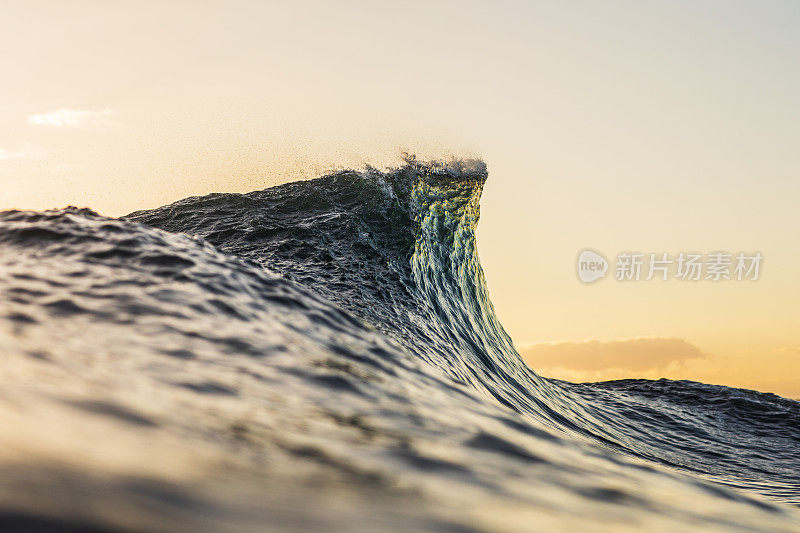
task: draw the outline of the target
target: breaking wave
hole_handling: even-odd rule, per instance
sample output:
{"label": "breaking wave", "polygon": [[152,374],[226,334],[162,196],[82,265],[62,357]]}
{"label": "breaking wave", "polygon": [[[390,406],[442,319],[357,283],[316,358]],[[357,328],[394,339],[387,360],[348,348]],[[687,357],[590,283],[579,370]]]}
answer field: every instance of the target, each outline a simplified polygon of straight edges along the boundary
{"label": "breaking wave", "polygon": [[8,385],[0,396],[0,414],[10,429],[3,437],[0,523],[51,524],[124,529],[292,530],[296,529],[480,531],[610,527],[640,529],[794,530],[800,523],[800,403],[773,395],[690,382],[633,380],[577,385],[540,377],[525,365],[495,315],[478,257],[474,236],[487,169],[480,160],[425,164],[410,157],[404,167],[390,171],[346,171],[246,194],[210,194],[112,220],[85,209],[0,213],[0,288],[5,296],[0,334]]}

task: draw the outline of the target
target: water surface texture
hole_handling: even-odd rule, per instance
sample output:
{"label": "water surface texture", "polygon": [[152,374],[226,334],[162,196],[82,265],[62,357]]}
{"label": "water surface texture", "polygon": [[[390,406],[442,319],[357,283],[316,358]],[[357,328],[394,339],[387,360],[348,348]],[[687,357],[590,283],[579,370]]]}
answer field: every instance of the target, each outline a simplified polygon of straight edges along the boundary
{"label": "water surface texture", "polygon": [[486,169],[482,162],[423,163],[412,160],[395,171],[347,171],[246,194],[211,194],[113,220],[86,209],[0,213],[0,343],[4,384],[0,394],[0,525],[33,531],[50,529],[174,531],[416,531],[647,530],[798,531],[800,520],[800,403],[773,395],[690,382],[633,380],[575,385],[540,377],[525,365],[495,315],[477,255],[475,233]]}

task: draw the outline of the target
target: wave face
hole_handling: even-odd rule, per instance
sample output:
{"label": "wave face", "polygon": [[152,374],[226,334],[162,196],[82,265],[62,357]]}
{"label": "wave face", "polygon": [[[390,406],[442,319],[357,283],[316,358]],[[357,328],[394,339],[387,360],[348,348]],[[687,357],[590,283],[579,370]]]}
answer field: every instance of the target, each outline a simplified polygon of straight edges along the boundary
{"label": "wave face", "polygon": [[[38,213],[11,211],[0,214],[0,290],[9,297],[0,322],[5,371],[15,378],[0,397],[0,415],[9,422],[0,457],[7,473],[0,482],[0,523],[59,524],[128,529],[292,530],[296,529],[478,531],[580,528],[793,531],[800,525],[800,403],[772,395],[689,382],[632,380],[578,385],[542,378],[525,365],[494,314],[476,250],[475,233],[486,169],[482,162],[422,163],[412,159],[396,171],[343,172],[246,194],[211,194],[115,220],[76,208]],[[64,497],[77,483],[82,490],[68,501]]]}

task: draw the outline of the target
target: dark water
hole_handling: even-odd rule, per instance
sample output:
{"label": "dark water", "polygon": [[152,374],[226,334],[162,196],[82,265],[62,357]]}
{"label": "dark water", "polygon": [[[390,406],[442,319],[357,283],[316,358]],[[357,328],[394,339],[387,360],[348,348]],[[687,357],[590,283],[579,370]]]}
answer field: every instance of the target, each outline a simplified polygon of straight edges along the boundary
{"label": "dark water", "polygon": [[0,393],[0,420],[7,429],[0,438],[0,525],[149,530],[340,530],[347,531],[714,530],[797,531],[800,527],[800,403],[768,394],[690,382],[631,380],[593,384],[572,384],[542,378],[524,365],[494,313],[476,251],[474,234],[486,168],[477,160],[428,165],[412,161],[396,172],[345,172],[247,194],[212,194],[114,220],[81,209],[0,213],[0,289],[4,293],[0,334],[6,385]]}

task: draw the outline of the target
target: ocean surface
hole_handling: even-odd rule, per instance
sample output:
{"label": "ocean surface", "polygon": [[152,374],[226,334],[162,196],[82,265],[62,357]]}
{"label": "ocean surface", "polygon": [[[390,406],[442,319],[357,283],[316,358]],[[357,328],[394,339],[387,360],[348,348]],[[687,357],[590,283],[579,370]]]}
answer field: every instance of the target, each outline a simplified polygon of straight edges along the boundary
{"label": "ocean surface", "polygon": [[481,161],[425,163],[412,159],[394,171],[347,171],[245,194],[211,194],[113,220],[86,209],[0,212],[0,345],[3,382],[0,397],[0,530],[30,531],[800,531],[800,403],[769,394],[685,381],[628,380],[578,385],[544,378],[525,365],[494,313],[476,250],[475,232],[487,170]]}

